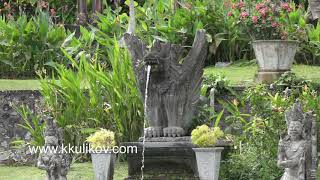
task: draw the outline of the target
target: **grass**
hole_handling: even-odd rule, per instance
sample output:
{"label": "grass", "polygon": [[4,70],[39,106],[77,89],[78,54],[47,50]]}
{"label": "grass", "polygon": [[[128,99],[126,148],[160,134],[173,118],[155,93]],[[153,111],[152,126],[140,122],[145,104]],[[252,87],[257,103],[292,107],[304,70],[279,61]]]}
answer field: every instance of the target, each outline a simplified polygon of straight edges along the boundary
{"label": "grass", "polygon": [[[35,167],[25,166],[12,167],[4,166],[0,166],[0,179],[3,180],[41,180],[45,179],[45,171],[39,169]],[[88,163],[77,163],[73,164],[68,174],[68,180],[90,180],[94,179],[94,175],[91,162],[86,162]],[[122,180],[127,177],[127,169],[128,167],[126,162],[120,162],[122,163],[117,162],[116,165],[115,169],[114,180]],[[320,168],[318,171],[318,178],[320,178]]]}
{"label": "grass", "polygon": [[[227,79],[231,82],[232,85],[254,85],[254,77],[257,70],[257,65],[249,65],[245,66],[237,65],[233,65],[233,66],[222,68],[209,67],[205,68],[205,75],[212,74],[221,74],[225,75]],[[40,84],[39,80],[0,80],[0,91],[13,90],[37,90],[40,88]],[[297,65],[293,65],[293,72],[297,74],[297,76],[305,78],[313,81],[320,84],[320,66]]]}
{"label": "grass", "polygon": [[[218,74],[225,75],[225,77],[229,80],[232,85],[251,85],[255,83],[254,80],[255,73],[257,72],[257,66],[255,65],[243,66],[233,65],[233,66],[221,68],[209,67],[205,68],[205,75],[212,74]],[[294,65],[292,71],[297,74],[298,77],[302,77],[306,79],[311,80],[317,83],[320,83],[320,66],[295,65]]]}
{"label": "grass", "polygon": [[[35,167],[24,166],[12,167],[4,166],[0,166],[0,179],[3,180],[41,180],[45,179],[45,171],[39,169]],[[90,180],[94,179],[94,175],[91,162],[86,162],[88,163],[77,163],[73,164],[68,174],[68,180]],[[122,180],[127,177],[127,163],[123,162],[119,163],[117,163],[115,169],[114,180]]]}
{"label": "grass", "polygon": [[8,80],[0,79],[0,91],[13,90],[35,90],[39,89],[40,85],[40,84],[39,80]]}

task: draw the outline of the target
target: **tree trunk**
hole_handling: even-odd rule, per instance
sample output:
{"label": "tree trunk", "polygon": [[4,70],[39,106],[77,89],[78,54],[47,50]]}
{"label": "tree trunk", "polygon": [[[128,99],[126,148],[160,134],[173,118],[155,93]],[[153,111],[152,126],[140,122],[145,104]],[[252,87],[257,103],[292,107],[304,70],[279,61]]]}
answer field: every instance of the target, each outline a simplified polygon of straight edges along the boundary
{"label": "tree trunk", "polygon": [[81,25],[86,24],[87,22],[87,1],[85,0],[78,0],[78,8],[77,23]]}
{"label": "tree trunk", "polygon": [[136,21],[135,16],[135,9],[134,0],[130,0],[129,11],[130,18],[129,23],[128,29],[127,33],[132,34],[136,33],[135,32]]}
{"label": "tree trunk", "polygon": [[93,12],[94,13],[101,13],[102,11],[102,1],[100,0],[93,0],[92,6]]}

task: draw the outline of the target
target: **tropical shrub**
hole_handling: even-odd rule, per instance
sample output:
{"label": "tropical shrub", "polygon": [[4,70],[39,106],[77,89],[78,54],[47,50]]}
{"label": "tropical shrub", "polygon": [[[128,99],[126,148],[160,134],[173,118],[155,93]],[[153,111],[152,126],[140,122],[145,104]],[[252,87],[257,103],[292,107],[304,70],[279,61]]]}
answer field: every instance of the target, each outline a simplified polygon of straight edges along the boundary
{"label": "tropical shrub", "polygon": [[109,130],[103,129],[99,129],[101,130],[97,131],[93,134],[88,137],[86,141],[90,143],[91,147],[96,148],[109,148],[115,146],[116,142],[115,141],[115,133]]}
{"label": "tropical shrub", "polygon": [[3,18],[0,19],[0,67],[2,76],[21,77],[19,76],[28,77],[33,77],[36,75],[35,71],[41,71],[45,70],[48,74],[54,71],[55,63],[64,64],[68,61],[60,50],[60,47],[66,37],[66,33],[64,28],[60,26],[54,26],[51,21],[48,14],[43,12],[39,12],[38,15],[28,19],[26,15],[22,15],[16,20],[9,20],[7,21]]}
{"label": "tropical shrub", "polygon": [[61,22],[59,23],[73,24],[76,20],[76,13],[77,13],[75,1],[71,0],[16,0],[0,0],[0,16],[4,16],[9,19],[13,19],[17,18],[22,14],[26,14],[28,18],[29,17],[36,15],[38,10],[40,10],[48,12],[52,18],[53,18],[56,23]]}
{"label": "tropical shrub", "polygon": [[189,46],[192,44],[195,33],[197,29],[206,29],[209,43],[210,43],[210,55],[209,53],[207,64],[212,64],[216,61],[232,61],[244,58],[250,51],[248,44],[248,39],[244,37],[243,33],[236,29],[234,23],[229,21],[226,17],[226,8],[224,5],[224,1],[214,0],[191,0],[179,1],[179,6],[174,6],[174,1],[168,0],[159,0],[155,1],[147,1],[141,6],[136,6],[137,29],[136,30],[137,35],[150,44],[155,40],[180,44],[184,46]]}
{"label": "tropical shrub", "polygon": [[192,131],[191,136],[191,142],[199,147],[212,147],[216,144],[217,140],[223,137],[224,135],[223,131],[221,131],[219,127],[216,127],[210,128],[206,125],[198,126],[198,127]]}
{"label": "tropical shrub", "polygon": [[110,119],[108,115],[108,105],[104,96],[104,92],[102,88],[96,84],[96,80],[86,76],[86,70],[83,65],[84,60],[78,63],[74,62],[75,69],[69,69],[64,66],[60,65],[57,68],[57,75],[51,78],[49,75],[49,79],[41,79],[41,93],[44,98],[46,106],[51,112],[56,120],[58,126],[64,128],[64,139],[66,144],[79,145],[84,142],[84,138],[96,130],[94,129],[99,127],[104,128],[111,126]]}
{"label": "tropical shrub", "polygon": [[130,57],[126,51],[122,49],[117,45],[117,41],[109,38],[110,46],[107,47],[107,60],[111,67],[107,70],[98,63],[93,63],[87,59],[84,54],[80,55],[79,61],[74,60],[67,52],[66,56],[70,59],[72,68],[67,68],[61,65],[57,67],[57,75],[49,79],[43,79],[41,85],[41,92],[44,97],[47,106],[51,111],[56,119],[59,126],[64,128],[65,132],[65,141],[77,145],[83,142],[85,137],[97,128],[104,128],[109,129],[119,134],[120,141],[130,141],[137,140],[141,133],[143,121],[143,108],[139,92],[136,85],[135,76],[132,69]]}
{"label": "tropical shrub", "polygon": [[[263,85],[260,85],[249,89],[245,92],[244,99],[251,107],[250,113],[251,117],[250,119],[239,119],[239,121],[232,121],[233,123],[240,127],[240,132],[234,137],[235,149],[223,163],[222,167],[222,171],[224,171],[222,179],[279,179],[283,172],[277,166],[277,157],[278,143],[280,135],[285,132],[286,126],[284,115],[285,110],[293,104],[297,97],[302,102],[305,112],[312,111],[318,114],[319,112],[319,106],[318,104],[320,97],[318,93],[307,86],[303,87],[299,87],[300,91],[295,91],[289,95],[281,91],[271,91]],[[229,107],[225,109],[229,111]],[[238,112],[239,115],[242,112]]]}
{"label": "tropical shrub", "polygon": [[316,27],[312,26],[308,28],[308,39],[310,39],[302,44],[301,43],[300,52],[300,56],[299,56],[303,61],[304,63],[311,64],[319,64],[320,62],[320,25],[319,23]]}
{"label": "tropical shrub", "polygon": [[205,93],[201,95],[205,95],[208,94],[208,90],[209,90],[212,88],[214,88],[217,96],[218,95],[226,94],[231,91],[233,90],[230,87],[230,81],[223,75],[217,74],[219,75],[207,74],[209,75],[204,75],[204,78],[202,88]]}
{"label": "tropical shrub", "polygon": [[120,135],[120,141],[133,141],[138,139],[141,135],[143,128],[143,107],[139,91],[137,85],[134,73],[132,67],[131,59],[127,51],[119,47],[116,38],[112,44],[109,48],[108,53],[108,58],[111,68],[112,69],[106,72],[101,68],[94,70],[92,68],[90,74],[94,77],[100,82],[100,86],[105,90],[105,96],[110,107],[111,118],[113,123],[116,130]]}
{"label": "tropical shrub", "polygon": [[44,137],[44,130],[45,124],[40,122],[40,117],[38,114],[34,114],[27,106],[23,105],[16,109],[23,121],[23,124],[19,124],[19,126],[28,131],[30,134],[32,138],[32,140],[31,142],[27,142],[34,146],[43,146],[45,142]]}
{"label": "tropical shrub", "polygon": [[294,3],[281,2],[277,3],[273,2],[269,0],[264,0],[261,2],[257,1],[249,2],[245,2],[241,1],[232,5],[234,10],[228,12],[228,16],[238,23],[239,27],[243,29],[245,32],[249,33],[252,39],[264,40],[277,39],[306,40],[306,23],[304,19],[304,10],[300,8],[296,9]]}

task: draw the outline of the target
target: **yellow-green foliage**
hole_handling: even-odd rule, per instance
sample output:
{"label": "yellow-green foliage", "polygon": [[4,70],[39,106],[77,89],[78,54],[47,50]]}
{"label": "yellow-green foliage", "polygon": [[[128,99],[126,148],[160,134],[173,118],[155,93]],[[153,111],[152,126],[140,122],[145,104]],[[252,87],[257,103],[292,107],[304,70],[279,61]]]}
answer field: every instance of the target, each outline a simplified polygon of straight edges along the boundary
{"label": "yellow-green foliage", "polygon": [[87,142],[89,142],[93,148],[101,147],[102,148],[111,147],[115,146],[115,133],[111,131],[105,129],[101,129],[93,134],[87,138]]}
{"label": "yellow-green foliage", "polygon": [[200,147],[207,147],[214,146],[216,143],[217,139],[218,139],[224,136],[223,130],[222,132],[219,127],[210,128],[206,125],[198,126],[198,127],[192,131],[191,136],[192,143]]}

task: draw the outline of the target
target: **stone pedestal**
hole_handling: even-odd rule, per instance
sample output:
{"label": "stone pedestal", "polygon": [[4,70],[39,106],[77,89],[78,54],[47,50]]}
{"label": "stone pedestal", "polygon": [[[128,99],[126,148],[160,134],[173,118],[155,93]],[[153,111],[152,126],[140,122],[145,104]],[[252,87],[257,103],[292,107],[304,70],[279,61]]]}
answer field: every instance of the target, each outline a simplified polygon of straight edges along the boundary
{"label": "stone pedestal", "polygon": [[[190,143],[190,137],[170,138],[161,137],[159,138],[147,138],[145,142],[145,156],[144,175],[145,179],[160,180],[172,179],[176,178],[193,179],[197,179],[198,174],[195,154],[192,148],[195,146]],[[141,142],[133,142],[129,143],[125,143],[122,145],[129,146],[138,146],[138,154],[128,154],[128,176],[127,180],[141,179],[142,153],[143,147]]]}
{"label": "stone pedestal", "polygon": [[[185,179],[192,180],[198,180],[198,172],[196,159],[195,154],[192,148],[196,147],[190,142],[190,137],[175,137],[177,138],[169,137],[161,137],[157,138],[146,138],[145,145],[145,160],[144,175],[144,179],[153,180]],[[141,179],[142,153],[143,147],[141,142],[131,142],[129,143],[123,143],[124,146],[137,146],[138,150],[137,154],[128,154],[128,176],[127,180],[132,180]],[[228,146],[222,143],[218,143],[218,146]]]}
{"label": "stone pedestal", "polygon": [[275,72],[277,71],[273,72],[261,72],[263,71],[256,73],[256,80],[257,82],[270,84],[272,83],[281,77],[281,76],[284,72],[285,71]]}

